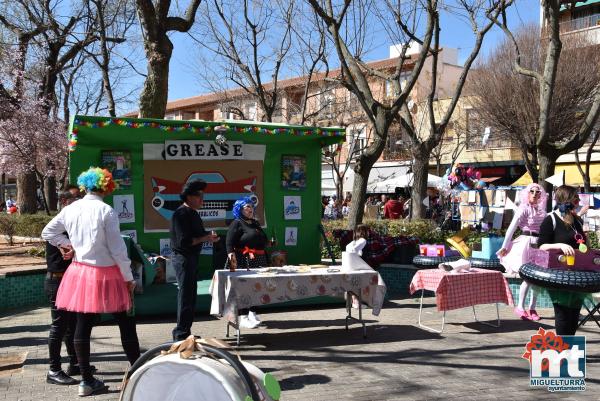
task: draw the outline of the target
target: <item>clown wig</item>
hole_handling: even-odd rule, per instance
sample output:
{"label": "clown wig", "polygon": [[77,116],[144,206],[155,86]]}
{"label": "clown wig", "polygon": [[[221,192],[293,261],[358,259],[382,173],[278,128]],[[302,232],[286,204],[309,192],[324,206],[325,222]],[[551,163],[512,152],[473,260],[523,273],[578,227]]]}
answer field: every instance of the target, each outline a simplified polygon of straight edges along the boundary
{"label": "clown wig", "polygon": [[546,192],[540,184],[534,183],[530,183],[526,188],[522,189],[519,193],[520,202],[519,209],[525,209],[530,206],[529,201],[529,195],[531,189],[541,191],[538,203],[535,205],[533,205],[537,212],[546,213],[546,205],[548,196]]}
{"label": "clown wig", "polygon": [[239,219],[243,218],[242,210],[246,205],[250,205],[253,209],[254,211],[255,207],[253,202],[251,198],[249,197],[245,197],[236,201],[234,204],[233,208],[233,212],[234,218]]}
{"label": "clown wig", "polygon": [[77,183],[80,189],[88,193],[93,192],[97,192],[110,193],[114,191],[115,187],[115,183],[113,180],[112,175],[108,170],[97,167],[92,167],[80,174],[77,180]]}

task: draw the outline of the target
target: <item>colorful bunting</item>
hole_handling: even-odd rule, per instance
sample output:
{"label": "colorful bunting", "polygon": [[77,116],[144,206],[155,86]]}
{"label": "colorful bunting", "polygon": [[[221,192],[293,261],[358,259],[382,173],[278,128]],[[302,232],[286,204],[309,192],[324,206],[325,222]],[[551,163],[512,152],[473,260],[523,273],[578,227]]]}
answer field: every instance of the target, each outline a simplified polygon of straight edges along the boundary
{"label": "colorful bunting", "polygon": [[75,119],[72,131],[69,138],[69,151],[75,151],[77,144],[77,135],[79,127],[95,128],[104,128],[115,125],[131,128],[149,128],[158,129],[167,132],[190,132],[196,134],[231,133],[245,134],[256,133],[260,133],[268,135],[280,135],[309,136],[314,135],[328,137],[342,136],[346,134],[343,129],[338,130],[334,129],[328,130],[319,128],[315,129],[308,128],[304,129],[292,128],[267,128],[259,126],[236,126],[220,125],[215,127],[211,126],[193,126],[189,123],[185,123],[177,126],[172,124],[168,125],[157,122],[135,122],[119,118],[107,118],[109,119],[93,122],[79,119]]}

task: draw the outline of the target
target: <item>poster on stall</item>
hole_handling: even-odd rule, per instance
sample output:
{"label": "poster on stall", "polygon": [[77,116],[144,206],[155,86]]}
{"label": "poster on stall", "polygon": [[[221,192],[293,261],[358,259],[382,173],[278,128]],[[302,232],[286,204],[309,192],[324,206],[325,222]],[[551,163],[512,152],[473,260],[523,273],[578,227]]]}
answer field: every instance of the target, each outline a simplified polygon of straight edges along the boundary
{"label": "poster on stall", "polygon": [[172,252],[172,250],[170,244],[170,238],[161,238],[159,246],[160,246],[159,253],[162,256],[167,257],[167,258],[171,256]]}
{"label": "poster on stall", "polygon": [[169,231],[171,219],[175,210],[180,206],[182,202],[179,195],[187,183],[200,178],[208,183],[204,191],[204,203],[199,213],[207,230],[218,228],[226,228],[233,219],[233,206],[236,201],[245,197],[251,198],[256,205],[255,212],[257,220],[264,222],[263,175],[263,160],[144,160],[144,232],[165,232]]}
{"label": "poster on stall", "polygon": [[104,150],[101,154],[101,166],[111,172],[113,179],[117,185],[117,189],[128,189],[132,186],[131,169],[131,154],[129,151],[115,150]]}
{"label": "poster on stall", "polygon": [[296,246],[297,244],[298,228],[296,227],[286,227],[285,230],[285,245],[288,246]]}
{"label": "poster on stall", "polygon": [[135,221],[134,194],[130,194],[126,195],[113,195],[113,207],[118,216],[120,223],[134,223]]}
{"label": "poster on stall", "polygon": [[283,155],[282,160],[281,173],[282,171],[281,184],[284,189],[298,190],[302,190],[306,188],[306,157],[298,155]]}
{"label": "poster on stall", "polygon": [[301,196],[284,196],[284,220],[301,220]]}

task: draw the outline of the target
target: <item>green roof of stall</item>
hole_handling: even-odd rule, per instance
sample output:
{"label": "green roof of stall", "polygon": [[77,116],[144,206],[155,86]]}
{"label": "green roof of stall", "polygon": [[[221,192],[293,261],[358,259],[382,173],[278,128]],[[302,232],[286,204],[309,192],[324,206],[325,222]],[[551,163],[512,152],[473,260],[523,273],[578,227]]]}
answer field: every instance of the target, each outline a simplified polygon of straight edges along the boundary
{"label": "green roof of stall", "polygon": [[[278,143],[312,140],[319,140],[323,146],[345,141],[345,128],[331,127],[324,128],[272,123],[225,121],[200,121],[168,120],[152,119],[97,117],[76,115],[71,119],[69,149],[74,151],[80,138],[78,134],[80,129],[94,129],[103,130],[117,127],[120,132],[124,129],[139,130],[149,142],[165,140],[171,136],[175,139],[195,137],[199,139],[210,139],[219,134],[236,139],[248,138],[256,141]],[[152,132],[156,132],[157,136],[153,137]]]}

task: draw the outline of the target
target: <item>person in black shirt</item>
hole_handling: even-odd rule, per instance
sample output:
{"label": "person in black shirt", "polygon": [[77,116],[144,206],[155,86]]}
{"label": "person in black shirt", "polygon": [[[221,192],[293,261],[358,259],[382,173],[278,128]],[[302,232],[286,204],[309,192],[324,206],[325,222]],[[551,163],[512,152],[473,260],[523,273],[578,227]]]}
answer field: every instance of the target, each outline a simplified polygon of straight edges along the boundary
{"label": "person in black shirt", "polygon": [[[540,250],[560,250],[566,255],[575,255],[574,249],[586,240],[582,225],[576,212],[579,202],[577,190],[571,186],[562,185],[555,191],[556,209],[544,219],[540,227],[538,246]],[[548,289],[555,310],[555,326],[557,335],[574,335],[577,329],[581,306],[587,294],[562,290]]]}
{"label": "person in black shirt", "polygon": [[[63,258],[63,254],[60,249],[46,242],[46,251],[47,273],[44,284],[44,289],[51,306],[51,317],[52,321],[50,326],[48,342],[50,368],[46,378],[48,384],[70,385],[79,383],[71,375],[79,374],[79,368],[73,342],[76,321],[74,313],[66,310],[57,309],[55,303],[58,290],[64,273],[70,264],[72,260]],[[80,198],[78,187],[59,193],[59,200],[61,207],[65,207]],[[66,374],[61,368],[61,350],[63,339],[69,356],[69,367]]]}
{"label": "person in black shirt", "polygon": [[203,191],[208,183],[202,180],[195,180],[187,183],[179,197],[184,202],[173,214],[170,231],[173,267],[175,271],[178,285],[177,324],[172,333],[174,341],[183,340],[190,335],[194,316],[197,293],[197,272],[198,258],[203,242],[215,242],[220,239],[215,232],[206,232],[202,220],[198,212],[203,204]]}
{"label": "person in black shirt", "polygon": [[[268,241],[267,236],[260,224],[255,218],[254,211],[255,213],[254,205],[250,197],[245,197],[235,202],[233,209],[233,214],[235,218],[231,223],[228,229],[226,240],[226,250],[228,255],[227,264],[233,272],[238,267],[247,269],[268,266],[268,262],[265,250]],[[252,311],[244,309],[239,312],[241,317],[240,324],[241,328],[255,328],[261,323],[257,315]]]}

